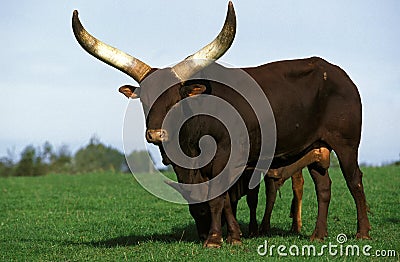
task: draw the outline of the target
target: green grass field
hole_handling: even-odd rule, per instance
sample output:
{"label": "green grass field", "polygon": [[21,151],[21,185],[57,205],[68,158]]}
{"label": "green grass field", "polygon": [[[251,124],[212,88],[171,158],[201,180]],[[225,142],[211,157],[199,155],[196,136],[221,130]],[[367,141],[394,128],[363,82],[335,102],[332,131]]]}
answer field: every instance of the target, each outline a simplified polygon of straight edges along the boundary
{"label": "green grass field", "polygon": [[[288,254],[288,258],[292,260],[302,259],[347,261],[382,260],[398,261],[400,250],[400,166],[377,168],[364,168],[364,184],[368,202],[371,208],[370,220],[372,225],[372,241],[359,241],[354,239],[356,228],[356,208],[339,169],[330,170],[332,181],[332,197],[328,222],[329,236],[324,243],[309,242],[309,237],[314,227],[317,207],[314,186],[307,172],[304,172],[305,182],[305,191],[303,201],[303,230],[301,235],[293,235],[288,232],[291,222],[289,211],[291,196],[291,181],[287,182],[281,190],[281,198],[277,199],[272,220],[274,232],[272,237],[244,238],[242,246],[231,246],[225,243],[221,249],[204,249],[197,236],[195,227],[187,206],[169,203],[156,198],[141,188],[130,174],[103,173],[80,175],[50,175],[42,177],[13,177],[0,179],[0,261],[196,261],[262,261],[271,260],[270,255],[260,256],[256,249],[268,239],[268,245],[286,245],[286,254],[291,245],[301,246],[314,244],[318,253],[324,244],[338,244],[335,237],[341,233],[347,234],[348,241],[342,245],[357,245],[361,250],[364,245],[371,245],[370,254],[374,255],[377,250],[394,250],[398,253],[396,257],[382,259],[375,256],[341,256],[339,247],[337,256],[331,256],[326,248],[322,257],[312,256],[294,257]],[[243,198],[239,205],[238,218],[245,236],[247,233],[248,209]],[[263,214],[265,199],[261,190],[258,217],[260,222]],[[272,256],[276,259],[288,259],[279,256],[275,248]]]}

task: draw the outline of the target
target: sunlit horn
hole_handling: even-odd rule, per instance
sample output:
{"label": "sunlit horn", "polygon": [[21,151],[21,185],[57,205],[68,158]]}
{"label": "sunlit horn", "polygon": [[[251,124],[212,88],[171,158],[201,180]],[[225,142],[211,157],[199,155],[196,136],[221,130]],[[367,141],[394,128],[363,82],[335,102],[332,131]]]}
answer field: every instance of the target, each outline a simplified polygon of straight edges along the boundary
{"label": "sunlit horn", "polygon": [[172,69],[176,76],[182,81],[188,80],[193,75],[209,65],[214,61],[221,57],[230,47],[234,39],[236,31],[236,17],[233,5],[230,0],[228,8],[226,19],[223,27],[221,31],[217,37],[210,43],[195,53],[173,67]]}
{"label": "sunlit horn", "polygon": [[74,9],[72,20],[72,25],[74,34],[77,40],[82,47],[89,53],[95,57],[108,64],[127,74],[139,83],[144,79],[151,69],[151,67],[141,61],[118,49],[108,45],[102,42],[91,35],[85,30],[80,21],[78,15],[78,11]]}

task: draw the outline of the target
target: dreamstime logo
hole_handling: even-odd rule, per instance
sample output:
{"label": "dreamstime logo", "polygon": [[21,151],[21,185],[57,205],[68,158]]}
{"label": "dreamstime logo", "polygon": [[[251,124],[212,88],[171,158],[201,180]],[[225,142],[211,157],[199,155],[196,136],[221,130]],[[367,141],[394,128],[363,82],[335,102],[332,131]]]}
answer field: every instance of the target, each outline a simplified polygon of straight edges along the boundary
{"label": "dreamstime logo", "polygon": [[396,257],[397,255],[396,250],[378,250],[372,251],[373,247],[370,245],[364,245],[361,247],[357,245],[345,244],[347,241],[347,235],[342,233],[337,235],[336,240],[337,243],[328,242],[328,244],[325,244],[320,247],[311,244],[309,245],[296,245],[294,244],[290,246],[284,245],[283,244],[279,245],[269,244],[267,240],[264,241],[264,244],[258,246],[257,253],[261,256],[267,256],[271,257],[276,255],[281,256],[304,256],[311,257],[327,255],[332,256],[350,256],[383,257]]}
{"label": "dreamstime logo", "polygon": [[[140,174],[135,171],[135,166],[127,158],[129,167],[138,182],[149,192],[162,199],[176,203],[196,203],[208,201],[227,191],[239,178],[246,166],[250,155],[250,142],[256,132],[255,128],[258,128],[257,142],[260,147],[259,157],[253,167],[257,170],[267,171],[273,158],[276,140],[276,130],[274,116],[269,101],[260,87],[246,72],[240,69],[226,67],[216,63],[212,64],[193,76],[189,80],[195,84],[204,80],[212,82],[211,88],[214,92],[187,97],[176,102],[182,93],[180,83],[172,73],[170,68],[160,69],[154,72],[141,83],[139,95],[147,122],[153,123],[151,128],[167,130],[168,140],[162,143],[162,156],[183,170],[180,175],[192,175],[213,161],[218,164],[229,154],[225,165],[212,180],[202,178],[195,180],[203,183],[186,184],[174,182],[159,172],[152,174]],[[206,118],[199,118],[205,122],[200,124],[192,120],[199,116],[207,116],[219,122],[217,133],[226,129],[229,136],[229,147],[226,154],[217,151],[218,143],[215,138],[210,135],[203,135],[199,138],[193,134],[197,132],[207,134],[208,129],[217,127],[213,124],[208,125]],[[124,148],[129,148],[130,135],[137,124],[137,119],[133,119],[128,112],[133,108],[129,103],[125,117],[123,134]],[[253,188],[261,182],[260,177],[253,174],[248,188]],[[186,139],[198,139],[183,144],[180,135],[186,127]],[[231,94],[235,100],[224,99],[224,92]],[[186,153],[197,147],[197,151],[191,154]],[[143,144],[147,144],[143,134]],[[156,110],[161,106],[164,110]],[[248,113],[248,107],[252,112]]]}
{"label": "dreamstime logo", "polygon": [[343,244],[343,243],[347,242],[347,236],[345,234],[341,233],[337,235],[336,240],[339,244]]}

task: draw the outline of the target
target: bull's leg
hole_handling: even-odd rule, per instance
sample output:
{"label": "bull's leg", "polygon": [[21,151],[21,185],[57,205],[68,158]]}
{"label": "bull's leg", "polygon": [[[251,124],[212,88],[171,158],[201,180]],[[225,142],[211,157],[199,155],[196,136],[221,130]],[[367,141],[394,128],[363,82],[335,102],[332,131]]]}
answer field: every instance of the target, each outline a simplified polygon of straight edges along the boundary
{"label": "bull's leg", "polygon": [[231,201],[231,205],[232,213],[235,218],[237,217],[237,209],[238,201]]}
{"label": "bull's leg", "polygon": [[267,176],[265,176],[264,179],[265,183],[266,199],[266,205],[263,219],[262,220],[259,231],[261,235],[265,235],[269,234],[271,229],[270,222],[272,211],[275,203],[277,192],[277,188],[274,179]]}
{"label": "bull's leg", "polygon": [[227,193],[225,193],[213,199],[208,202],[210,207],[211,217],[211,224],[208,236],[206,240],[203,245],[205,247],[217,248],[221,247],[223,241],[222,237],[221,222],[222,212],[224,208],[225,202],[225,200]]}
{"label": "bull's leg", "polygon": [[357,231],[356,238],[363,239],[372,239],[369,235],[369,231],[371,228],[367,214],[368,208],[362,182],[362,173],[358,166],[357,155],[357,150],[353,148],[349,147],[342,147],[338,149],[335,148],[340,164],[341,169],[345,178],[347,186],[348,187],[355,202],[357,210]]}
{"label": "bull's leg", "polygon": [[249,237],[253,237],[258,235],[258,225],[257,220],[256,213],[258,202],[259,185],[253,189],[249,189],[249,190],[246,197],[247,204],[250,210],[250,214],[249,231]]}
{"label": "bull's leg", "polygon": [[292,181],[293,198],[292,200],[290,217],[292,217],[292,220],[293,218],[291,231],[297,233],[301,232],[302,222],[301,216],[302,208],[302,203],[303,189],[304,181],[301,169],[300,171],[297,172],[291,177]]}
{"label": "bull's leg", "polygon": [[277,169],[280,176],[283,180],[284,181],[295,174],[299,172],[305,167],[315,162],[320,162],[322,157],[325,155],[324,153],[328,152],[329,155],[329,150],[325,148],[317,148],[319,149],[314,149],[310,151],[305,155],[301,158],[295,162],[287,166]]}
{"label": "bull's leg", "polygon": [[211,216],[209,210],[209,206],[207,202],[204,203],[190,204],[189,205],[189,209],[190,213],[194,219],[195,221],[196,226],[198,235],[201,241],[205,241],[207,238],[209,231],[211,223]]}
{"label": "bull's leg", "polygon": [[327,226],[327,219],[328,211],[331,195],[331,182],[328,171],[327,169],[321,167],[317,162],[307,167],[308,168],[314,182],[317,195],[318,207],[318,214],[315,229],[311,237],[311,240],[322,240],[328,235]]}
{"label": "bull's leg", "polygon": [[236,219],[236,215],[233,211],[231,205],[230,198],[229,200],[229,195],[227,192],[224,207],[224,212],[227,224],[227,228],[228,234],[227,239],[227,243],[236,245],[240,245],[242,243],[240,239],[241,235],[242,235],[239,224],[238,223]]}

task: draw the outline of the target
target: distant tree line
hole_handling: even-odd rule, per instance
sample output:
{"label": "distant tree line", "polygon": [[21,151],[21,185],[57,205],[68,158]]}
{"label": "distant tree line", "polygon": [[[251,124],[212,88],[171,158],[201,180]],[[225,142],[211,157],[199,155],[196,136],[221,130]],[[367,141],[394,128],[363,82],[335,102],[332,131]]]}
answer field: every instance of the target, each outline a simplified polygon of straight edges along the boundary
{"label": "distant tree line", "polygon": [[[21,153],[19,160],[16,162],[10,151],[7,157],[0,158],[0,176],[39,176],[51,173],[77,174],[81,173],[102,172],[130,172],[129,166],[136,173],[150,173],[154,171],[153,162],[148,152],[143,150],[131,152],[126,159],[123,153],[116,149],[105,145],[94,135],[85,147],[81,148],[73,155],[69,149],[68,146],[64,145],[55,150],[49,142],[45,142],[42,147],[35,147],[31,145],[26,146]],[[339,167],[339,162],[335,154],[331,154],[331,167],[335,168]],[[400,165],[400,160],[388,164],[393,165]],[[172,172],[171,166],[166,169],[161,171]]]}
{"label": "distant tree line", "polygon": [[[11,155],[0,158],[0,176],[39,176],[51,173],[59,173],[72,174],[96,172],[130,172],[127,162],[123,153],[116,149],[109,146],[103,145],[97,137],[93,136],[85,147],[81,148],[73,155],[69,149],[68,146],[64,145],[56,149],[47,141],[40,147],[35,147],[31,145],[25,147],[21,153],[19,160],[15,161]],[[129,165],[133,168],[134,172],[152,172],[153,164],[147,151],[134,151],[128,157]]]}

